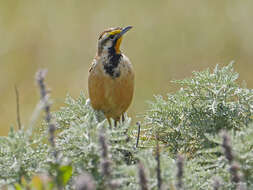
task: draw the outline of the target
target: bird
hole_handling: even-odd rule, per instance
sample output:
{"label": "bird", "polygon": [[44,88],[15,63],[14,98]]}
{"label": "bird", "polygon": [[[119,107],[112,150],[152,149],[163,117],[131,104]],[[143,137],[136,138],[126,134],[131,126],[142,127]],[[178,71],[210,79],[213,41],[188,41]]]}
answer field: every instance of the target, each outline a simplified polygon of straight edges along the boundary
{"label": "bird", "polygon": [[115,128],[122,117],[122,123],[125,119],[124,115],[131,103],[133,98],[134,90],[134,80],[135,76],[133,67],[128,57],[121,52],[120,47],[123,37],[133,26],[128,26],[123,28],[119,27],[111,28],[105,30],[99,35],[97,51],[96,55],[92,62],[88,75],[88,92],[90,100],[91,105],[93,109],[98,111],[102,111],[108,121],[110,127],[112,127],[111,120],[112,118],[114,121]]}

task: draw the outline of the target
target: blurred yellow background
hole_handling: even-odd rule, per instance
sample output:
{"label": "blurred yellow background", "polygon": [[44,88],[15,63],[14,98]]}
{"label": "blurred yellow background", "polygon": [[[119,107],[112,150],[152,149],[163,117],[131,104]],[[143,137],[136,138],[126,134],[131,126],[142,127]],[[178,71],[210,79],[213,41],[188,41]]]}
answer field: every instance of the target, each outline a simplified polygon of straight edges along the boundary
{"label": "blurred yellow background", "polygon": [[201,70],[209,67],[213,68],[218,62],[222,65],[229,63],[232,59],[236,61],[235,68],[240,74],[240,81],[245,80],[249,88],[253,87],[252,71],[253,67],[253,0],[240,0],[197,0],[193,1],[181,0],[164,0],[158,1],[150,0],[140,1],[132,0],[124,1],[106,0],[102,1],[94,0],[90,1],[80,0],[0,0],[0,135],[6,135],[11,125],[16,126],[16,109],[14,85],[18,86],[20,97],[20,108],[22,125],[26,125],[39,98],[38,90],[34,81],[34,75],[38,68],[48,68],[47,83],[52,90],[52,97],[54,101],[53,110],[62,105],[67,93],[77,98],[82,90],[87,96],[87,71],[96,52],[98,34],[105,29],[111,27],[131,25],[135,27],[124,37],[121,49],[131,60],[136,72],[136,83],[134,100],[129,110],[129,115],[136,119],[136,115],[144,112],[147,108],[147,100],[151,100],[154,94],[164,94],[175,91],[176,87],[170,84],[171,79],[181,79],[191,75],[192,70]]}

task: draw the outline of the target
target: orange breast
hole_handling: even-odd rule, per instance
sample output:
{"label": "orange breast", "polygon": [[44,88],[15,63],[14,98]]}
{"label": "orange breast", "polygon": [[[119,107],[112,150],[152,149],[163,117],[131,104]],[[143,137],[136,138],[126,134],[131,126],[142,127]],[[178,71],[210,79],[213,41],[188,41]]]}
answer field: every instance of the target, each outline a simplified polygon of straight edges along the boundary
{"label": "orange breast", "polygon": [[93,66],[93,67],[90,71],[88,81],[88,85],[89,95],[92,107],[96,110],[100,110],[104,112],[105,116],[108,118],[112,118],[118,120],[120,117],[127,109],[131,103],[133,97],[134,87],[134,73],[131,64],[128,59],[124,61],[124,58],[119,65],[120,72],[120,76],[116,78],[113,78],[109,75],[104,72],[103,64],[99,62],[101,60],[97,60],[97,64]]}

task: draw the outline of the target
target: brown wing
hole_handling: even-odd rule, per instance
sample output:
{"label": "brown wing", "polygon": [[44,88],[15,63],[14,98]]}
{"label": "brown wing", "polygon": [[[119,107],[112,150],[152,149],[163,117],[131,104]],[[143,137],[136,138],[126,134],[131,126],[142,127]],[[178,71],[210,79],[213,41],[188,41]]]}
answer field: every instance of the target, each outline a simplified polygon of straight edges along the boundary
{"label": "brown wing", "polygon": [[95,66],[96,64],[96,62],[98,58],[97,55],[93,60],[91,66],[89,70],[89,74]]}
{"label": "brown wing", "polygon": [[88,88],[89,96],[91,103],[92,107],[96,110],[101,110],[101,104],[103,103],[104,99],[104,86],[102,82],[102,74],[96,63],[96,58],[95,58],[91,67],[89,71],[88,80]]}

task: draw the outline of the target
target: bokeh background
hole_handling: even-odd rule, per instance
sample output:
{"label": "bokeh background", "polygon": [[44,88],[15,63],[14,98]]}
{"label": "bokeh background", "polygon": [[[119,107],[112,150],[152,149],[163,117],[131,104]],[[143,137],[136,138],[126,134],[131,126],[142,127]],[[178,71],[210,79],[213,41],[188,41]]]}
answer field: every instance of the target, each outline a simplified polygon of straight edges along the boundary
{"label": "bokeh background", "polygon": [[52,97],[54,101],[53,110],[64,104],[63,103],[67,93],[77,98],[82,90],[87,96],[87,71],[96,52],[98,35],[103,30],[110,27],[131,25],[135,27],[125,36],[121,48],[126,55],[130,58],[134,66],[136,74],[136,84],[134,100],[129,110],[129,115],[136,120],[136,115],[143,113],[148,107],[147,101],[152,99],[154,94],[163,94],[174,91],[179,87],[169,84],[171,80],[190,76],[192,71],[204,69],[208,67],[212,68],[218,63],[222,65],[228,64],[231,60],[235,60],[235,68],[240,74],[240,82],[246,81],[248,88],[253,88],[252,70],[253,66],[253,0],[196,0],[192,1],[182,0],[163,0],[159,1],[149,0],[142,1],[130,0],[125,1],[107,0],[103,1],[95,0],[90,1],[82,0],[0,0],[0,135],[6,135],[11,125],[16,127],[16,106],[14,85],[17,85],[20,96],[20,106],[21,120],[24,125],[28,123],[31,114],[39,98],[38,90],[34,81],[34,75],[38,68],[48,68],[48,73],[46,82],[52,90]]}

